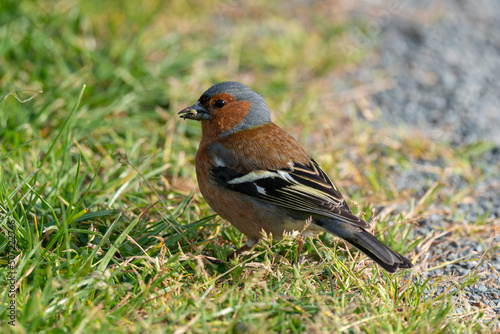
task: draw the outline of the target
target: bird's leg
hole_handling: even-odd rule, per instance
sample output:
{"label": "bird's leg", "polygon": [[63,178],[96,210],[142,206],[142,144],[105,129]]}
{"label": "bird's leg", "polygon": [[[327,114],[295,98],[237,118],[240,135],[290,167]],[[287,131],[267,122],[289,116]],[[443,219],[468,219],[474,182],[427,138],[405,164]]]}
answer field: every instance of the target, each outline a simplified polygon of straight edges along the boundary
{"label": "bird's leg", "polygon": [[234,251],[227,256],[227,260],[228,262],[241,253],[250,250],[252,248],[245,244],[245,245],[241,247],[235,251]]}
{"label": "bird's leg", "polygon": [[311,216],[307,219],[306,220],[302,231],[298,237],[299,241],[297,253],[297,264],[299,264],[300,256],[301,252],[304,242],[305,236],[304,238],[304,233],[310,225],[312,221],[312,216]]}
{"label": "bird's leg", "polygon": [[248,251],[250,250],[257,244],[258,240],[250,239],[248,239],[245,245],[241,247],[235,251],[231,253],[227,256],[227,262],[228,262],[233,259],[233,258],[246,251]]}
{"label": "bird's leg", "polygon": [[299,262],[301,252],[304,242],[304,238],[303,236],[299,236],[299,241],[297,253],[297,264],[298,266]]}

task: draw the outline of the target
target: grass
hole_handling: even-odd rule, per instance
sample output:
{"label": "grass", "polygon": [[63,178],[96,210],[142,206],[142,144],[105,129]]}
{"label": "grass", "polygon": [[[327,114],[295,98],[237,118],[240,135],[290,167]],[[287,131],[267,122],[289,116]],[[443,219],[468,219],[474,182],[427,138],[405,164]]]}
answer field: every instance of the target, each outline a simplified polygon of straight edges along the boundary
{"label": "grass", "polygon": [[[149,1],[144,3],[111,1],[6,1],[0,13],[0,209],[1,297],[4,307],[16,302],[15,326],[9,325],[9,307],[0,308],[0,322],[5,333],[92,332],[126,333],[145,332],[340,332],[465,333],[483,331],[494,326],[487,309],[463,302],[463,288],[478,280],[478,274],[428,278],[421,274],[447,264],[419,253],[431,246],[432,236],[416,236],[413,223],[441,209],[439,204],[445,204],[451,218],[457,205],[467,196],[474,196],[473,187],[482,174],[476,158],[490,146],[480,144],[456,150],[446,143],[436,143],[401,129],[376,128],[360,114],[378,119],[376,111],[365,108],[362,98],[346,105],[329,83],[371,52],[363,48],[347,57],[342,51],[351,30],[364,23],[349,21],[340,6],[335,13],[322,3],[309,7],[259,1],[248,4],[211,1]],[[275,120],[303,143],[366,218],[374,217],[377,236],[415,261],[417,270],[388,275],[338,239],[325,235],[306,242],[303,261],[293,265],[298,242],[292,235],[277,243],[267,238],[251,254],[227,263],[217,261],[245,242],[243,235],[212,212],[195,187],[194,158],[200,135],[199,123],[181,121],[175,114],[215,82],[227,79],[244,81],[266,97]],[[418,162],[433,161],[443,156],[445,166],[427,170],[439,180],[429,179],[427,194],[417,194],[411,189],[396,189],[393,174],[420,167]],[[490,222],[485,215],[473,229],[477,240],[490,238]],[[453,175],[471,181],[470,189],[452,192],[447,183]],[[15,271],[15,298],[9,296],[11,271]],[[434,294],[438,286],[454,287],[454,293]],[[9,255],[15,255],[13,270],[9,269]],[[456,217],[455,226],[471,226]],[[9,236],[14,234],[17,247],[14,251]]]}

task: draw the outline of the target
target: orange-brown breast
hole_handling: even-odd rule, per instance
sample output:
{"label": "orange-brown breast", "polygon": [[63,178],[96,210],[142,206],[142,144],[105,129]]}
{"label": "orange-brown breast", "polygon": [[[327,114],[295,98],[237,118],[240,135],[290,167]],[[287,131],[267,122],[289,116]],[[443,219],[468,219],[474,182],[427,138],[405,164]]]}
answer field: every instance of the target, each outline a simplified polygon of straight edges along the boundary
{"label": "orange-brown breast", "polygon": [[300,230],[303,222],[294,220],[287,216],[287,210],[258,200],[224,188],[210,179],[210,169],[213,164],[209,156],[209,145],[217,143],[226,151],[231,152],[231,156],[234,161],[229,161],[229,166],[242,173],[248,172],[257,169],[268,169],[289,168],[289,162],[296,162],[304,164],[309,163],[310,157],[297,141],[272,122],[264,125],[240,131],[223,138],[219,138],[211,141],[204,137],[200,145],[196,158],[196,171],[200,190],[207,202],[219,215],[230,222],[249,238],[259,239],[261,228],[279,238],[284,231],[293,229]]}
{"label": "orange-brown breast", "polygon": [[[261,231],[264,230],[267,234],[272,234],[274,239],[280,239],[285,231],[290,231],[292,230],[301,231],[306,220],[297,220],[288,215],[288,210],[282,207],[267,203],[227,189],[211,181],[209,177],[209,171],[210,165],[208,160],[197,155],[197,161],[196,168],[199,187],[206,201],[215,212],[228,221],[251,240],[258,241],[261,237]],[[315,225],[314,233],[318,232],[322,230]]]}

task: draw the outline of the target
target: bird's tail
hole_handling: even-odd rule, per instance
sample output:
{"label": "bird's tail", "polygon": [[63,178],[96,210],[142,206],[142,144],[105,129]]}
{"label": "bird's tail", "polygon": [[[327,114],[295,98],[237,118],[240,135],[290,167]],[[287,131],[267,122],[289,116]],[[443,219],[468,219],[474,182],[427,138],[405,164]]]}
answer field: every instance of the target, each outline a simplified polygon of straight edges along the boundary
{"label": "bird's tail", "polygon": [[354,246],[364,253],[387,271],[392,273],[396,272],[399,268],[412,268],[413,264],[406,258],[385,245],[374,236],[365,230],[361,228],[350,226],[344,223],[340,223],[333,220],[328,223],[321,226],[327,230],[327,231],[340,237]]}

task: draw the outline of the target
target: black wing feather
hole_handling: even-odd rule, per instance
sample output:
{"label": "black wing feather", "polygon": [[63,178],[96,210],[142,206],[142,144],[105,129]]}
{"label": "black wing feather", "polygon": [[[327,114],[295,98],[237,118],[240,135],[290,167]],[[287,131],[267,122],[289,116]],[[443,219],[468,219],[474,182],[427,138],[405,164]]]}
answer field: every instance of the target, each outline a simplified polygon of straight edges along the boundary
{"label": "black wing feather", "polygon": [[220,166],[211,168],[211,175],[213,180],[220,185],[239,193],[280,206],[295,210],[318,214],[334,218],[359,227],[368,228],[369,224],[352,214],[341,194],[328,177],[315,161],[311,158],[310,165],[305,165],[296,163],[288,168],[277,170],[265,170],[255,171],[248,174],[242,174],[228,167]]}

